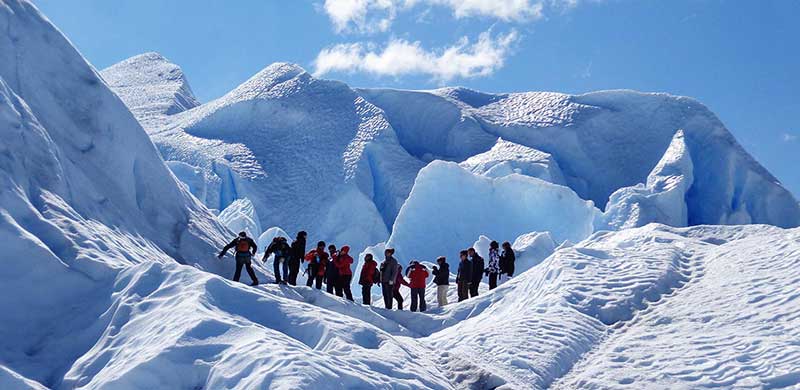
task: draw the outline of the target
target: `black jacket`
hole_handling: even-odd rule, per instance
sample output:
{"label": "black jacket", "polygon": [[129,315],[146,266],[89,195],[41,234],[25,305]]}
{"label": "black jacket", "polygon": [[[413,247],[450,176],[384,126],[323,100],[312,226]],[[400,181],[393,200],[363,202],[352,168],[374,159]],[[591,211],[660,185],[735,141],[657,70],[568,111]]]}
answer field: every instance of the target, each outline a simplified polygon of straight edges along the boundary
{"label": "black jacket", "polygon": [[289,257],[291,253],[290,253],[292,248],[284,241],[281,241],[270,244],[265,253],[263,259],[266,260],[272,253],[276,253],[276,260],[282,257],[285,259]]}
{"label": "black jacket", "polygon": [[445,262],[441,264],[439,268],[433,268],[432,272],[434,276],[434,280],[433,280],[436,285],[449,285],[449,264]]}
{"label": "black jacket", "polygon": [[457,276],[457,282],[471,282],[472,278],[472,270],[473,268],[471,262],[468,260],[464,261],[459,261],[458,271]]}
{"label": "black jacket", "polygon": [[248,243],[253,256],[257,251],[257,246],[254,240],[249,237],[237,237],[222,249],[219,255],[220,257],[225,255],[228,250],[236,247],[241,240],[246,240]]}
{"label": "black jacket", "polygon": [[515,266],[515,254],[513,250],[507,250],[509,251],[504,250],[500,257],[500,262],[501,272],[508,274],[513,273]]}
{"label": "black jacket", "polygon": [[305,238],[295,239],[291,245],[291,253],[290,260],[298,260],[302,261],[306,253],[306,242]]}
{"label": "black jacket", "polygon": [[474,257],[473,257],[471,261],[472,265],[472,280],[471,278],[472,283],[478,283],[482,280],[485,267],[484,259],[476,253]]}

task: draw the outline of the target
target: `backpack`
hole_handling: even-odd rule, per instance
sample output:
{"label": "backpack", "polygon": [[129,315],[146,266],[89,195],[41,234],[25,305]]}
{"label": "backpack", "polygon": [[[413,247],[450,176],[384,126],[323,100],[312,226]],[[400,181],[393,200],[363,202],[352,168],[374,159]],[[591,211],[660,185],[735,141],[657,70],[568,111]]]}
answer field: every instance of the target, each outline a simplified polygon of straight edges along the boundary
{"label": "backpack", "polygon": [[250,250],[250,243],[245,239],[239,239],[236,245],[236,248],[237,252],[242,253],[249,252]]}
{"label": "backpack", "polygon": [[375,284],[380,282],[380,272],[376,266],[373,270],[371,283]]}

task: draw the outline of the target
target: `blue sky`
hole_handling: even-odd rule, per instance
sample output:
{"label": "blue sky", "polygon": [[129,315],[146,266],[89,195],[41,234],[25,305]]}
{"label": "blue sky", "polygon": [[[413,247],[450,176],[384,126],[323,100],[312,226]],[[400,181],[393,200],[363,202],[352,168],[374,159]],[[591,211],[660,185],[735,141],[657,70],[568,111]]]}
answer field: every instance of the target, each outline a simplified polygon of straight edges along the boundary
{"label": "blue sky", "polygon": [[460,85],[491,92],[545,90],[572,93],[621,88],[664,92],[695,97],[715,111],[744,147],[795,193],[800,195],[800,72],[800,0],[671,0],[667,1],[617,0],[261,0],[246,1],[160,0],[33,0],[98,69],[145,51],[156,51],[183,67],[197,96],[204,102],[220,96],[274,61],[296,62],[310,71],[360,87],[379,86],[420,89],[449,85]]}

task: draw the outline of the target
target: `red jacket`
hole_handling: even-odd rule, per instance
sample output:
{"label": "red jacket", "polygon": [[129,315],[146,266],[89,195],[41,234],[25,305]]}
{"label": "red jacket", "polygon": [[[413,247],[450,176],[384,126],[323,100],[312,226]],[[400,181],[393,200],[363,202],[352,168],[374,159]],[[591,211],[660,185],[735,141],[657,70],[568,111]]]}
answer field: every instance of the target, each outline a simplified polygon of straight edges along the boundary
{"label": "red jacket", "polygon": [[429,275],[427,268],[420,264],[415,265],[411,266],[409,270],[410,288],[425,288],[427,284],[426,280]]}
{"label": "red jacket", "polygon": [[399,291],[401,285],[410,286],[408,282],[405,279],[402,274],[402,266],[398,265],[398,270],[396,280],[394,285],[394,289],[395,291]]}
{"label": "red jacket", "polygon": [[334,265],[337,267],[339,275],[344,276],[351,276],[352,272],[349,265],[353,264],[353,258],[348,254],[350,249],[348,246],[344,246],[334,260]]}
{"label": "red jacket", "polygon": [[371,286],[371,285],[379,282],[379,280],[373,280],[373,276],[375,273],[377,266],[377,262],[373,260],[366,260],[362,268],[359,280],[359,285],[364,285]]}
{"label": "red jacket", "polygon": [[313,249],[305,256],[305,260],[310,263],[314,262],[316,257],[319,256],[319,269],[316,276],[325,276],[325,269],[327,265],[329,260],[328,255],[325,251],[321,251],[318,256],[317,249]]}

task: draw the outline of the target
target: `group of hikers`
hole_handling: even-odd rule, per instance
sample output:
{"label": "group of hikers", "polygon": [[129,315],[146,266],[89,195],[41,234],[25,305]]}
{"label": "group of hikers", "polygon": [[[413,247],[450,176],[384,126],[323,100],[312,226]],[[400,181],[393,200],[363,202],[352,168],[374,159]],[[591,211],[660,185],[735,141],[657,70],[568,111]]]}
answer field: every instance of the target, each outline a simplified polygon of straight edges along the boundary
{"label": "group of hikers", "polygon": [[[285,237],[275,237],[264,253],[262,260],[266,262],[270,256],[274,254],[273,267],[276,283],[295,286],[302,262],[306,262],[307,286],[321,290],[324,282],[327,292],[354,301],[350,287],[353,276],[351,266],[354,262],[349,253],[350,247],[345,245],[338,250],[335,245],[328,245],[323,241],[319,241],[314,249],[306,252],[306,231],[300,231],[290,246]],[[380,285],[385,307],[391,310],[395,300],[399,310],[403,310],[403,297],[399,290],[402,285],[411,289],[411,311],[426,311],[425,291],[429,274],[427,266],[416,260],[411,261],[404,275],[403,268],[394,257],[395,249],[387,248],[384,252],[384,260],[379,265],[369,252],[365,256],[358,283],[362,288],[363,305],[370,305],[373,285]],[[493,240],[490,244],[487,263],[473,248],[461,251],[456,274],[458,302],[478,296],[480,283],[487,276],[490,290],[496,288],[502,276],[513,277],[515,269],[515,254],[509,242],[504,242],[502,246]],[[236,238],[223,248],[218,257],[222,259],[229,249],[235,248],[236,268],[233,280],[239,281],[243,266],[247,271],[254,286],[259,284],[251,263],[252,257],[256,255],[258,247],[254,240],[241,231]],[[447,298],[450,282],[450,268],[445,256],[440,256],[431,270],[433,281],[437,288],[437,302],[440,307],[448,304]]]}

